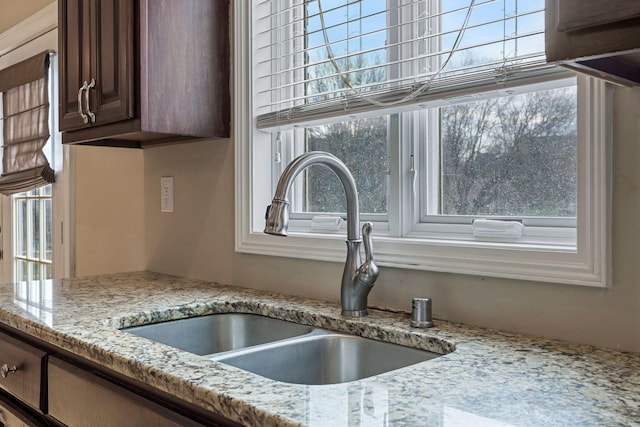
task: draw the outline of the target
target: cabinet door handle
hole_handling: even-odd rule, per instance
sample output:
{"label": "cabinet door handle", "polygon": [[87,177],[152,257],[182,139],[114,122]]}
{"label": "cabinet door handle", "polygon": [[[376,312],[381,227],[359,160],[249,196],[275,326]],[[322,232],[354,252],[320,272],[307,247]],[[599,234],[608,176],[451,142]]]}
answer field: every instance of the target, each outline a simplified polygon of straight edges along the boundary
{"label": "cabinet door handle", "polygon": [[87,124],[88,122],[88,118],[87,114],[84,113],[82,105],[82,93],[83,91],[87,91],[88,87],[88,85],[87,81],[84,81],[83,85],[79,88],[78,95],[78,112],[82,118],[84,123]]}
{"label": "cabinet door handle", "polygon": [[95,87],[96,85],[95,79],[92,78],[90,83],[88,85],[85,92],[85,104],[87,115],[89,116],[91,123],[95,123],[96,117],[94,113],[90,110],[90,97],[89,90]]}
{"label": "cabinet door handle", "polygon": [[10,367],[6,364],[4,364],[0,369],[0,373],[3,379],[7,377],[9,373],[16,372],[17,372],[18,368],[14,365]]}

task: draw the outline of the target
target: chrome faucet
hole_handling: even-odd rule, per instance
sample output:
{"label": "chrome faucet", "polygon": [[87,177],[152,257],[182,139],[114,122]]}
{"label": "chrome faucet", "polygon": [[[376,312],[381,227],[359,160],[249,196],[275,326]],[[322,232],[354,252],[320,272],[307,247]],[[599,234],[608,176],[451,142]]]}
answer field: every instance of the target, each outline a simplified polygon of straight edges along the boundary
{"label": "chrome faucet", "polygon": [[306,153],[293,160],[286,168],[280,178],[271,205],[267,207],[265,233],[280,236],[287,236],[289,214],[287,194],[295,178],[302,170],[311,165],[318,164],[328,167],[338,176],[345,190],[347,205],[347,255],[342,279],[341,292],[342,315],[352,317],[361,317],[367,315],[367,297],[379,274],[378,266],[374,263],[371,232],[372,224],[368,222],[362,226],[362,236],[364,240],[365,262],[360,265],[360,246],[362,242],[359,232],[359,208],[358,195],[354,178],[343,162],[330,153],[316,151]]}

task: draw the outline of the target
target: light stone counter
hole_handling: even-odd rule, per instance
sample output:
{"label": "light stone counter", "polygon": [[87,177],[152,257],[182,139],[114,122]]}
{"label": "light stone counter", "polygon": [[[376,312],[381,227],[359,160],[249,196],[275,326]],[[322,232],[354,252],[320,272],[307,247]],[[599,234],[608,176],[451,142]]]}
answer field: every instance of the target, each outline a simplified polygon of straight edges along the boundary
{"label": "light stone counter", "polygon": [[[0,322],[196,405],[248,426],[501,426],[640,426],[640,355],[500,332],[439,321],[434,328],[425,331],[408,327],[408,314],[370,310],[370,316],[362,320],[343,319],[338,305],[306,299],[145,272],[138,272],[22,284],[0,285]],[[123,327],[211,313],[235,311],[260,314],[412,346],[447,354],[426,362],[359,381],[325,386],[310,386],[282,383],[119,331]]]}

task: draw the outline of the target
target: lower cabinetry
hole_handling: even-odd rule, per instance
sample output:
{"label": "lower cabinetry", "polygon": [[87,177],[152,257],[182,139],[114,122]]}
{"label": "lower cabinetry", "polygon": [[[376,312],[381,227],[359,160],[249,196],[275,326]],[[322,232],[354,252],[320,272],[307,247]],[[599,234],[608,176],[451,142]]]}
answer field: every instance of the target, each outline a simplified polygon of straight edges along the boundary
{"label": "lower cabinetry", "polygon": [[0,426],[19,427],[34,427],[46,425],[43,414],[46,409],[43,405],[46,401],[42,399],[44,390],[43,383],[43,372],[46,372],[46,351],[25,342],[7,334],[0,332]]}
{"label": "lower cabinetry", "polygon": [[46,351],[4,333],[0,333],[0,387],[8,393],[36,410],[42,410],[43,377],[42,373],[46,371]]}
{"label": "lower cabinetry", "polygon": [[55,357],[50,357],[48,367],[48,405],[49,415],[56,420],[69,427],[100,426],[117,426],[140,427],[153,426],[160,427],[203,426],[157,404],[124,389],[102,378],[78,368]]}
{"label": "lower cabinetry", "polygon": [[37,427],[49,425],[41,414],[40,414],[26,408],[19,402],[15,400],[9,395],[3,392],[0,392],[0,426],[5,427]]}
{"label": "lower cabinetry", "polygon": [[88,427],[139,427],[180,427],[205,426],[236,427],[240,425],[178,399],[167,393],[161,392],[80,358],[63,349],[58,348],[18,331],[4,327],[0,332],[0,427],[32,427],[49,426]]}

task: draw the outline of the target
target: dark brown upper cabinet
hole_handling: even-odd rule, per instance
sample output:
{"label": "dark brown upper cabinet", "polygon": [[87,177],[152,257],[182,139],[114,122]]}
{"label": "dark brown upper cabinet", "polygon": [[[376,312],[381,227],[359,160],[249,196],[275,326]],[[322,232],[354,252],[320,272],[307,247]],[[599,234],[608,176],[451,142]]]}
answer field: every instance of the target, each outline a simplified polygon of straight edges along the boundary
{"label": "dark brown upper cabinet", "polygon": [[203,137],[228,137],[230,130],[229,41],[229,2],[223,0],[59,0],[59,114],[64,143],[139,147]]}
{"label": "dark brown upper cabinet", "polygon": [[546,0],[546,47],[547,61],[558,64],[623,85],[640,85],[640,0]]}

